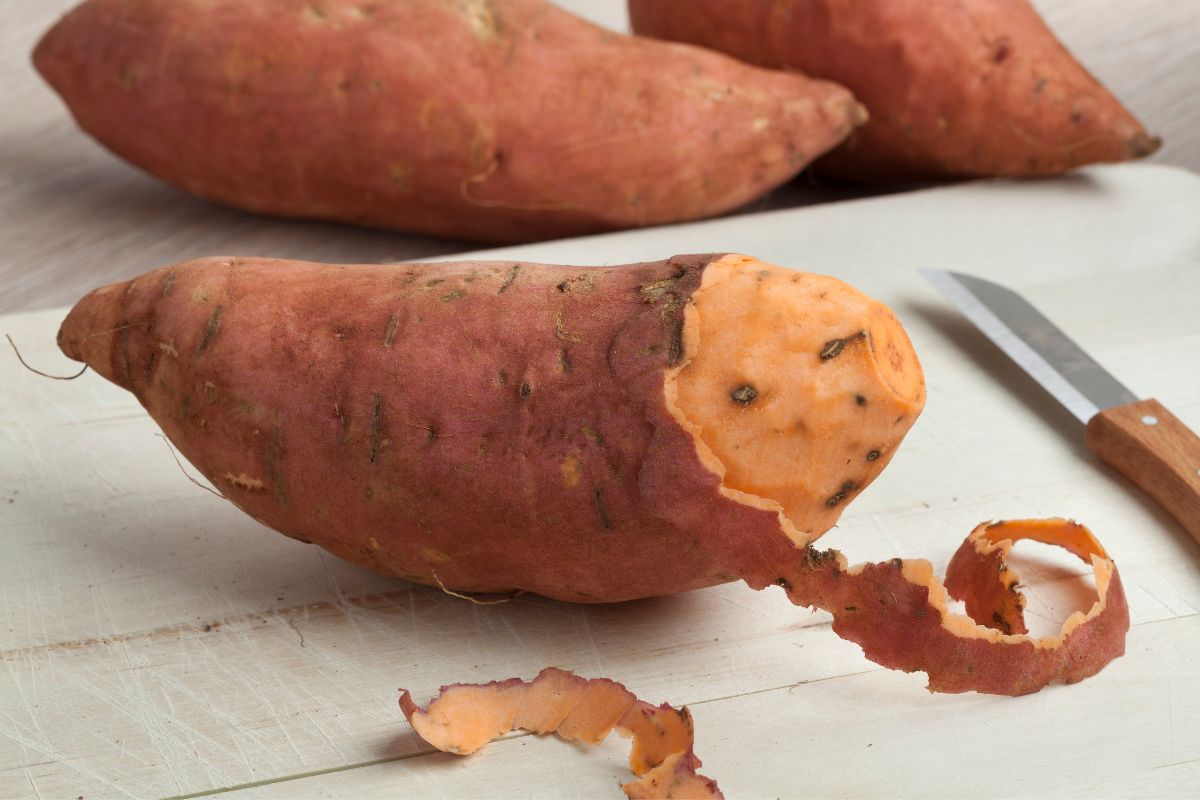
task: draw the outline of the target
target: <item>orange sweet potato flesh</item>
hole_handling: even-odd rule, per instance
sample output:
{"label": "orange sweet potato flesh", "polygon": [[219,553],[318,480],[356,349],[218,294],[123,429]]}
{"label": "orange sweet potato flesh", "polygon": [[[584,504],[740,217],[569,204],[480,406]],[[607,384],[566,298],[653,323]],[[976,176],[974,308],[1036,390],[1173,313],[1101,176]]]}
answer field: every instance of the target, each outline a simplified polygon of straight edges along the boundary
{"label": "orange sweet potato flesh", "polygon": [[631,19],[635,32],[715,48],[756,64],[799,71],[846,85],[867,106],[871,119],[838,150],[818,163],[823,173],[861,180],[1056,174],[1088,163],[1124,161],[1153,153],[1160,144],[1058,41],[1027,0],[629,0]]}
{"label": "orange sweet potato flesh", "polygon": [[467,755],[512,730],[523,729],[538,734],[556,733],[563,739],[596,745],[614,729],[633,740],[629,768],[641,779],[622,786],[628,798],[723,798],[715,782],[696,773],[702,762],[693,754],[693,722],[687,708],[675,709],[668,705],[653,706],[640,700],[620,684],[607,679],[589,679],[555,668],[546,668],[529,683],[516,678],[486,684],[445,686],[426,709],[419,708],[407,691],[401,690],[400,707],[415,731],[427,742],[443,751]]}
{"label": "orange sweet potato flesh", "polygon": [[[578,268],[507,262],[344,266],[219,257],[169,266],[94,292],[73,308],[58,336],[62,350],[135,394],[176,447],[237,506],[272,528],[379,571],[460,592],[527,591],[578,602],[615,601],[684,591],[773,571],[788,555],[833,526],[847,503],[879,474],[921,409],[925,392],[920,367],[901,326],[882,305],[836,279],[788,270],[742,255],[699,255],[611,268]],[[782,440],[781,453],[739,449],[740,441]]]}
{"label": "orange sweet potato flesh", "polygon": [[61,96],[81,127],[122,158],[196,195],[248,210],[282,216],[339,220],[443,236],[488,241],[524,241],[706,217],[741,206],[787,180],[844,138],[866,115],[848,91],[832,83],[756,68],[710,50],[615,34],[539,0],[87,0],[63,18],[41,41],[33,56],[36,67]]}

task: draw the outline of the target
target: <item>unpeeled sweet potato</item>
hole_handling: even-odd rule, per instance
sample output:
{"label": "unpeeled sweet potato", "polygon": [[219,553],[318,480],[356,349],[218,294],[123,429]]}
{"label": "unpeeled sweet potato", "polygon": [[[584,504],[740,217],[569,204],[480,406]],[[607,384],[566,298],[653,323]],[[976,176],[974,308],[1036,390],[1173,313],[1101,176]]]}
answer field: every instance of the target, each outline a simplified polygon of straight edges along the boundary
{"label": "unpeeled sweet potato", "polygon": [[785,182],[847,135],[865,115],[848,91],[831,83],[755,68],[712,51],[615,34],[537,0],[88,0],[64,17],[38,44],[33,63],[64,100],[81,127],[118,155],[189,192],[244,209],[282,216],[340,220],[459,238],[494,241],[523,241],[698,218],[726,212]]}
{"label": "unpeeled sweet potato", "polygon": [[268,526],[371,568],[460,592],[528,591],[577,602],[613,601],[684,591],[742,578],[771,582],[782,562],[833,525],[845,506],[878,475],[923,407],[924,383],[916,355],[892,312],[836,279],[779,268],[745,256],[696,255],[608,269],[497,262],[350,267],[259,259],[215,258],[170,266],[91,293],[72,310],[58,334],[62,350],[135,394],[179,450],[236,505]]}
{"label": "unpeeled sweet potato", "polygon": [[822,172],[862,180],[1056,174],[1088,163],[1124,161],[1153,153],[1160,144],[1058,41],[1027,0],[628,0],[635,32],[715,48],[755,64],[796,70],[848,86],[868,108],[871,120],[816,167]]}

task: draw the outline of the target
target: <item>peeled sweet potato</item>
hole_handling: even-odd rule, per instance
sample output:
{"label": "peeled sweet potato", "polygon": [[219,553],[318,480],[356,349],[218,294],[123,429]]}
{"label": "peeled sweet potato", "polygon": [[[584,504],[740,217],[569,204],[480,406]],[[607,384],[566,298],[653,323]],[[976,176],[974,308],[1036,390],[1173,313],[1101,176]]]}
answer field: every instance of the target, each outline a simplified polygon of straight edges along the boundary
{"label": "peeled sweet potato", "polygon": [[[134,393],[173,442],[231,502],[270,527],[375,569],[456,592],[529,591],[578,602],[613,601],[678,592],[742,578],[751,588],[782,587],[792,602],[832,612],[835,632],[862,645],[867,656],[890,667],[928,672],[931,690],[1019,694],[1093,674],[1123,651],[1128,614],[1116,567],[1085,527],[1061,520],[981,525],[954,558],[944,587],[926,561],[900,559],[851,567],[838,551],[817,551],[812,544],[888,462],[925,402],[923,374],[906,334],[889,309],[833,278],[796,272],[740,255],[693,255],[611,268],[580,268],[509,262],[351,266],[230,258],[186,262],[96,290],[75,305],[58,333],[61,350]],[[1006,565],[1007,552],[1019,538],[1059,544],[1094,566],[1099,597],[1092,610],[1069,619],[1058,637],[1025,636],[1016,576]],[[948,610],[949,595],[964,600],[969,617]]]}
{"label": "peeled sweet potato", "polygon": [[282,216],[339,220],[458,238],[494,241],[523,241],[700,218],[732,210],[783,183],[846,136],[865,114],[847,90],[833,84],[749,66],[712,51],[615,34],[538,0],[88,0],[64,17],[38,44],[33,63],[64,100],[81,127],[120,157],[192,193],[244,209]]}
{"label": "peeled sweet potato", "polygon": [[848,86],[868,108],[870,121],[816,167],[821,172],[861,180],[1056,174],[1089,163],[1122,161],[1154,153],[1160,143],[1066,50],[1026,0],[628,0],[633,29],[638,33],[711,47],[759,65],[796,70]]}
{"label": "peeled sweet potato", "polygon": [[754,575],[770,580],[786,557],[832,527],[846,504],[878,475],[923,407],[923,373],[905,333],[889,310],[836,279],[787,270],[740,255],[695,255],[607,269],[495,262],[350,267],[257,259],[217,258],[179,264],[94,291],[74,308],[58,333],[61,350],[134,393],[182,453],[237,506],[272,528],[369,567],[460,592],[528,591],[576,602],[614,601],[684,591]]}

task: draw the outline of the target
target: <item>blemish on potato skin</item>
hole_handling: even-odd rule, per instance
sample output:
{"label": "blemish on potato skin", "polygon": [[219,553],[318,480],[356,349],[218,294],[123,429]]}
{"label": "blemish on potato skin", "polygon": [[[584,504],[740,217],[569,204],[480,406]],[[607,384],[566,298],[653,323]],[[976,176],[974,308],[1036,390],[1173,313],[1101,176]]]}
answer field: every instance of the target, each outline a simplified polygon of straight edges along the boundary
{"label": "blemish on potato skin", "polygon": [[579,485],[582,476],[581,461],[580,457],[576,454],[569,454],[563,461],[560,466],[563,477],[563,483],[566,488],[574,488]]}
{"label": "blemish on potato skin", "polygon": [[373,396],[369,439],[370,437],[369,463],[375,464],[380,450],[382,429],[382,403],[383,399],[381,395],[377,394]]}
{"label": "blemish on potato skin", "polygon": [[384,340],[385,348],[391,349],[399,322],[399,315],[394,313],[389,316],[385,332]]}
{"label": "blemish on potato skin", "polygon": [[606,506],[604,499],[604,493],[602,488],[596,487],[593,493],[594,502],[601,525],[604,530],[612,530],[612,524]]}
{"label": "blemish on potato skin", "polygon": [[571,343],[577,343],[581,340],[579,336],[568,332],[565,327],[565,315],[563,311],[559,310],[556,315],[555,320],[555,336],[561,341]]}
{"label": "blemish on potato skin", "polygon": [[687,274],[685,269],[680,268],[669,277],[640,286],[639,290],[644,303],[654,303],[671,293],[676,283]]}
{"label": "blemish on potato skin", "polygon": [[730,396],[733,401],[743,406],[749,406],[757,397],[759,393],[755,387],[749,384],[745,384],[736,388],[731,392]]}
{"label": "blemish on potato skin", "polygon": [[501,25],[500,18],[490,0],[466,0],[461,10],[474,36],[481,41],[485,42],[494,40],[500,37],[501,31]]}
{"label": "blemish on potato skin", "polygon": [[559,350],[558,368],[561,373],[571,373],[573,366],[568,349],[564,348]]}
{"label": "blemish on potato skin", "polygon": [[503,294],[513,283],[517,278],[521,265],[519,264],[514,264],[497,289],[497,294]]}
{"label": "blemish on potato skin", "polygon": [[877,460],[881,454],[878,449],[873,449],[868,452],[865,459],[869,462]]}
{"label": "blemish on potato skin", "polygon": [[819,353],[820,360],[829,360],[838,356],[844,349],[846,343],[845,339],[840,338],[827,341]]}
{"label": "blemish on potato skin", "polygon": [[861,407],[866,405],[867,401],[865,397],[861,394],[856,394],[854,398],[857,405]]}
{"label": "blemish on potato skin", "polygon": [[263,490],[265,485],[263,481],[252,477],[243,472],[235,476],[230,472],[226,472],[224,476],[225,480],[235,487],[245,489],[251,491],[258,491]]}
{"label": "blemish on potato skin", "polygon": [[131,90],[135,88],[139,81],[139,76],[138,71],[134,66],[126,65],[121,68],[118,74],[117,79],[118,84],[124,89]]}
{"label": "blemish on potato skin", "polygon": [[524,382],[520,385],[519,392],[519,396],[524,399],[529,397],[532,393],[532,388],[529,382]]}
{"label": "blemish on potato skin", "polygon": [[176,278],[176,274],[174,270],[170,270],[166,275],[160,293],[160,297],[167,297],[173,289]]}
{"label": "blemish on potato skin", "polygon": [[845,481],[840,490],[825,501],[826,507],[835,507],[847,498],[847,496],[857,488],[857,483],[852,480]]}
{"label": "blemish on potato skin", "polygon": [[674,366],[679,364],[683,356],[683,336],[684,320],[680,317],[673,328],[669,344],[668,355],[668,366]]}
{"label": "blemish on potato skin", "polygon": [[995,64],[1000,64],[1007,59],[1011,52],[1011,43],[1008,37],[1000,37],[996,42],[993,50],[992,59]]}
{"label": "blemish on potato skin", "polygon": [[427,547],[423,547],[421,551],[426,558],[439,563],[446,563],[452,560],[449,555],[435,548]]}
{"label": "blemish on potato skin", "polygon": [[275,425],[272,432],[272,436],[267,448],[266,463],[268,477],[274,486],[274,493],[276,501],[285,509],[288,505],[288,497],[282,475],[279,469],[279,463],[282,447],[282,433],[279,425]]}
{"label": "blemish on potato skin", "polygon": [[453,302],[466,296],[467,292],[461,287],[457,287],[439,298],[440,302],[445,303]]}
{"label": "blemish on potato skin", "polygon": [[591,292],[594,288],[594,281],[591,273],[586,273],[581,275],[570,277],[560,282],[556,287],[560,293],[569,294],[578,289],[584,292]]}
{"label": "blemish on potato skin", "polygon": [[173,337],[172,339],[158,343],[158,348],[164,353],[173,358],[177,358],[179,354],[175,346]]}
{"label": "blemish on potato skin", "polygon": [[219,305],[213,311],[209,318],[196,351],[197,356],[203,354],[216,336],[219,329],[220,322],[223,306]]}

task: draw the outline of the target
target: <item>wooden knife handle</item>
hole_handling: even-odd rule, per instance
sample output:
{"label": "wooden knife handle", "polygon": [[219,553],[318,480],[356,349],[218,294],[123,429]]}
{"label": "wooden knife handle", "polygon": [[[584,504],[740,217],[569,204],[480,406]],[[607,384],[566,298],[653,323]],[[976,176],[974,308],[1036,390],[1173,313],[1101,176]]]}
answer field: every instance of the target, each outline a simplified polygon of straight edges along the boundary
{"label": "wooden knife handle", "polygon": [[1156,400],[1148,399],[1110,408],[1095,415],[1086,425],[1085,442],[1091,451],[1148,494],[1192,535],[1200,543],[1200,438]]}

